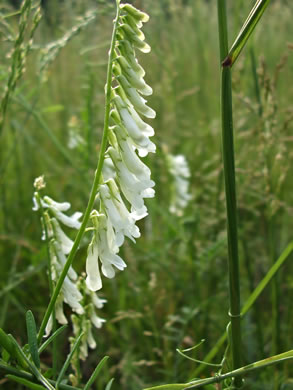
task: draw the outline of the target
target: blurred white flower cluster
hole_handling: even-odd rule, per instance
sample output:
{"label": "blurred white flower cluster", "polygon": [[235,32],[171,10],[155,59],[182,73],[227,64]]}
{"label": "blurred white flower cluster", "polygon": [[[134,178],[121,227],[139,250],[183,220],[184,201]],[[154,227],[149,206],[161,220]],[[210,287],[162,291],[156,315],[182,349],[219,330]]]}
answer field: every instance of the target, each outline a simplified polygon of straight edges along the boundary
{"label": "blurred white flower cluster", "polygon": [[177,155],[167,154],[167,160],[168,168],[170,173],[173,178],[173,183],[171,186],[171,193],[170,212],[179,216],[183,215],[184,211],[192,197],[192,196],[189,192],[189,186],[190,172],[188,164],[186,159],[184,155]]}
{"label": "blurred white flower cluster", "polygon": [[104,276],[112,279],[115,275],[115,268],[122,270],[127,266],[118,253],[120,248],[126,236],[133,241],[140,236],[140,232],[135,223],[147,215],[147,210],[143,199],[154,197],[154,183],[150,177],[151,173],[149,168],[141,161],[140,157],[144,157],[150,152],[155,152],[156,148],[150,137],[154,135],[154,129],[140,117],[155,118],[155,111],[146,105],[146,101],[141,95],[152,95],[152,88],[146,84],[144,78],[145,72],[136,59],[135,49],[146,53],[150,51],[150,47],[144,40],[144,35],[141,30],[143,23],[148,21],[148,15],[138,10],[129,4],[121,4],[114,53],[113,75],[111,95],[111,106],[110,119],[112,123],[108,133],[108,137],[110,145],[107,151],[103,173],[104,181],[99,187],[97,195],[100,201],[100,211],[93,210],[91,214],[94,234],[88,249],[86,268],[87,275],[86,282],[89,289],[93,291],[99,290],[102,286],[100,270]]}

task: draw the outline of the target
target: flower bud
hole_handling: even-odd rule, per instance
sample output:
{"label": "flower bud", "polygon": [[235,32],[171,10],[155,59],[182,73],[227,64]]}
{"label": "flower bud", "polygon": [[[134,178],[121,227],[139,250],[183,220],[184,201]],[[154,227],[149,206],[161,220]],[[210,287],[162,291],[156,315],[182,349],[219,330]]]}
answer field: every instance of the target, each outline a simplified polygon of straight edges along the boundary
{"label": "flower bud", "polygon": [[144,41],[139,38],[136,34],[134,30],[128,25],[126,24],[122,24],[119,28],[121,29],[125,37],[126,38],[137,48],[142,52],[144,53],[148,53],[151,51],[151,47]]}
{"label": "flower bud", "polygon": [[147,85],[143,78],[133,70],[131,66],[128,62],[125,57],[121,56],[117,58],[117,61],[121,68],[121,73],[124,74],[128,81],[133,87],[138,89],[143,95],[151,95],[153,91],[151,87]]}
{"label": "flower bud", "polygon": [[121,4],[119,8],[125,11],[130,15],[138,22],[140,21],[145,23],[146,22],[149,20],[149,15],[139,10],[132,5],[127,3],[125,4]]}
{"label": "flower bud", "polygon": [[135,33],[138,38],[143,41],[144,39],[145,41],[145,36],[143,32],[139,29],[142,27],[142,24],[140,24],[140,28],[137,24],[135,20],[132,16],[128,14],[128,15],[122,17],[123,23],[129,25]]}
{"label": "flower bud", "polygon": [[141,65],[138,62],[135,56],[135,52],[130,42],[126,40],[123,40],[119,42],[118,46],[119,52],[120,52],[122,56],[126,58],[130,65],[140,78],[145,76],[145,72]]}
{"label": "flower bud", "polygon": [[[131,87],[126,78],[122,75],[121,75],[117,77],[117,80],[123,89],[127,97],[137,111],[143,115],[149,118],[155,118],[156,114],[154,110],[149,107],[145,104],[147,101],[139,95],[139,94],[135,88]],[[118,88],[118,93],[120,93],[120,91]]]}

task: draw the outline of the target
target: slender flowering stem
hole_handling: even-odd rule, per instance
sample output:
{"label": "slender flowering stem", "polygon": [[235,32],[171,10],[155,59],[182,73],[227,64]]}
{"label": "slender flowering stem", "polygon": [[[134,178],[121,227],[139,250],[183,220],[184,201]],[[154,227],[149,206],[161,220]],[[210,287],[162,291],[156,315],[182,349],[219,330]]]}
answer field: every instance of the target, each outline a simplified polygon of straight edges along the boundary
{"label": "slender flowering stem", "polygon": [[56,285],[39,330],[38,337],[38,342],[40,343],[44,334],[45,329],[55,305],[58,296],[62,287],[65,278],[76,254],[85,231],[94,203],[98,187],[100,182],[104,160],[104,157],[108,140],[108,134],[110,110],[111,96],[112,69],[113,65],[114,50],[116,38],[116,34],[120,12],[119,3],[121,1],[117,0],[117,7],[116,16],[114,20],[114,25],[111,42],[107,71],[106,91],[105,100],[105,110],[103,134],[100,152],[96,171],[88,203],[81,226],[78,232],[75,240],[64,267]]}
{"label": "slender flowering stem", "polygon": [[[49,273],[49,284],[50,294],[52,295],[54,288],[51,271],[52,266],[52,262],[51,255],[49,248],[49,243],[50,239],[48,229],[46,222],[44,209],[42,203],[39,191],[37,191],[36,194],[36,201],[39,206],[43,223],[43,227],[45,235],[45,239],[47,251]],[[52,375],[53,379],[56,379],[56,375],[57,369],[56,365],[57,363],[57,340],[56,337],[53,341],[52,355],[53,359],[52,360],[53,364],[52,371]],[[52,313],[53,327],[52,325],[53,332],[55,332],[57,327],[56,321],[56,317],[55,308],[53,307]]]}
{"label": "slender flowering stem", "polygon": [[[227,215],[228,256],[229,280],[230,304],[229,314],[231,319],[231,339],[233,370],[241,367],[241,337],[240,314],[240,298],[239,275],[238,245],[237,222],[237,212],[234,155],[233,128],[232,94],[231,79],[231,68],[222,63],[221,82],[221,105],[222,127],[222,139],[225,184]],[[218,11],[219,33],[221,62],[225,59],[228,53],[228,40],[226,10],[226,0],[218,0]],[[236,388],[242,387],[242,381],[241,377],[236,377],[234,383]]]}

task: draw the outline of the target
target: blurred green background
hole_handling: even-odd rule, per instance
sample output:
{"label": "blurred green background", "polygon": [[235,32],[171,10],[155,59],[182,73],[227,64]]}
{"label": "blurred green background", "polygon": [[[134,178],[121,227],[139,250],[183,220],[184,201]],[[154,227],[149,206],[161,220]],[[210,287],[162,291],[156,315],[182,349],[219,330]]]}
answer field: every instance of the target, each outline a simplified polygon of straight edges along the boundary
{"label": "blurred green background", "polygon": [[[115,377],[114,388],[137,389],[156,384],[185,381],[193,378],[197,365],[179,355],[175,348],[189,348],[204,338],[206,342],[190,356],[202,359],[224,332],[228,319],[227,253],[219,110],[219,62],[216,2],[211,0],[137,0],[132,3],[150,15],[150,21],[144,28],[146,39],[153,49],[149,55],[137,55],[146,72],[146,81],[154,88],[148,104],[156,110],[158,116],[151,123],[156,132],[157,153],[146,158],[156,184],[156,198],[148,201],[149,216],[139,223],[142,235],[135,246],[128,241],[121,250],[128,267],[113,280],[105,280],[100,295],[109,301],[99,314],[108,321],[103,328],[95,333],[98,346],[83,366],[84,376],[88,376],[96,363],[106,354],[110,356],[107,369],[103,369],[97,388],[102,388],[111,377]],[[0,292],[1,301],[0,326],[17,336],[22,345],[26,342],[24,313],[30,308],[40,321],[49,298],[46,265],[46,250],[42,241],[39,217],[32,210],[33,180],[43,174],[47,183],[46,194],[59,201],[70,201],[74,210],[84,211],[96,165],[103,124],[104,97],[107,57],[115,9],[112,1],[51,1],[44,2],[43,17],[37,30],[25,69],[11,97],[1,135],[0,158]],[[292,239],[293,194],[292,190],[293,50],[293,2],[276,0],[271,2],[253,36],[233,69],[234,113],[239,229],[241,290],[243,303]],[[243,362],[248,363],[292,348],[293,336],[292,255],[243,321]],[[166,153],[185,155],[191,170],[190,188],[193,198],[182,217],[173,216],[169,211],[172,182],[166,163]],[[292,389],[292,363],[285,363],[274,369],[268,369],[247,379],[245,389]],[[4,91],[10,71],[13,38],[18,32],[18,15],[0,19],[0,88]],[[233,41],[255,1],[228,1],[229,41]],[[79,273],[84,272],[88,236],[84,240],[74,264]],[[10,1],[2,1],[0,7],[2,15],[16,12]],[[60,364],[69,351],[65,336],[60,342]],[[3,389],[16,389],[17,385],[0,380]],[[201,375],[209,375],[212,371],[207,367]],[[215,360],[219,362],[224,351],[222,349]]]}

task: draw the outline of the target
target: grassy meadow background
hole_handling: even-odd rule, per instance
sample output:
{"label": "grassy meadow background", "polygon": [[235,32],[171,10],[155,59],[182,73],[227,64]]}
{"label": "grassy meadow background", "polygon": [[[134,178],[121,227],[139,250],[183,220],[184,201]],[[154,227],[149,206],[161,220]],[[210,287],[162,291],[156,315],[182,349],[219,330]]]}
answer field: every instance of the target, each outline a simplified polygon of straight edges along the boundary
{"label": "grassy meadow background", "polygon": [[[147,158],[156,186],[156,198],[148,200],[149,216],[139,223],[142,235],[135,245],[128,241],[122,248],[122,256],[129,267],[113,280],[104,280],[104,286],[99,295],[109,300],[99,315],[108,321],[95,335],[98,346],[83,366],[84,376],[88,376],[96,363],[106,354],[110,359],[100,375],[98,390],[112,377],[116,377],[112,388],[132,390],[163,383],[180,382],[193,378],[197,364],[178,355],[175,348],[187,348],[206,340],[191,356],[202,360],[225,330],[228,320],[228,292],[225,199],[223,183],[219,110],[219,61],[216,2],[211,0],[138,0],[133,3],[152,17],[143,30],[153,52],[138,57],[146,72],[146,80],[155,90],[148,103],[158,112],[152,124],[156,132],[157,153]],[[45,193],[58,201],[70,201],[73,210],[84,211],[96,165],[103,123],[107,52],[109,47],[114,9],[112,1],[65,1],[49,0],[27,60],[26,68],[10,100],[0,142],[0,326],[25,343],[25,312],[30,308],[40,322],[49,298],[46,264],[46,249],[41,239],[40,219],[32,210],[33,180],[44,173],[47,185]],[[239,217],[239,242],[242,303],[246,299],[293,237],[293,147],[293,89],[292,85],[293,65],[293,2],[276,0],[271,2],[252,38],[233,70],[235,142]],[[247,363],[293,348],[293,269],[291,256],[243,320],[243,362]],[[191,169],[190,189],[193,199],[181,218],[169,213],[172,182],[166,163],[166,153],[184,154]],[[248,377],[246,383],[246,389],[293,389],[293,370],[290,361]],[[9,41],[4,19],[0,19],[0,85],[2,92],[7,82],[13,44]],[[230,0],[228,10],[231,43],[255,1]],[[96,17],[81,29],[49,59],[46,45],[61,38],[84,18],[87,12],[98,7]],[[84,272],[88,235],[86,237],[73,264],[78,271]],[[60,365],[68,352],[67,337],[60,337]],[[0,7],[1,13],[9,13],[15,10],[10,3],[2,0]],[[16,34],[18,15],[5,19]],[[21,389],[17,385],[0,379],[2,389]],[[221,350],[214,361],[219,362],[225,350]],[[200,375],[208,375],[214,369],[206,368]],[[72,144],[72,139],[79,140],[77,145]]]}

